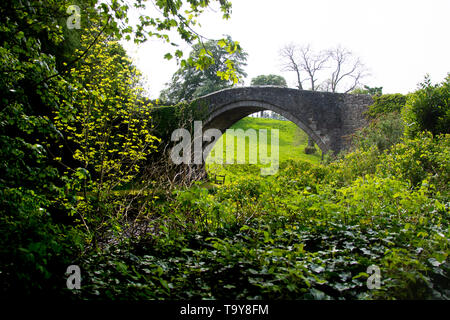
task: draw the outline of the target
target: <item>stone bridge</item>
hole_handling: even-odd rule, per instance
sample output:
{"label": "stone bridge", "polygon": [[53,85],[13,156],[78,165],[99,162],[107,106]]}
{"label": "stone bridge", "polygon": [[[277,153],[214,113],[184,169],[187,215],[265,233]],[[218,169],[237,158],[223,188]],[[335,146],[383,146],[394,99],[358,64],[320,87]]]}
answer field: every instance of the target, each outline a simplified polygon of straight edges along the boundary
{"label": "stone bridge", "polygon": [[337,153],[346,146],[345,138],[367,123],[363,113],[373,102],[372,98],[368,95],[321,92],[285,88],[271,86],[262,86],[258,87],[241,87],[222,90],[197,99],[193,101],[194,108],[207,108],[203,119],[203,129],[218,128],[222,133],[240,119],[258,111],[271,110],[283,116],[294,123],[308,134],[317,144],[324,154],[329,151]]}

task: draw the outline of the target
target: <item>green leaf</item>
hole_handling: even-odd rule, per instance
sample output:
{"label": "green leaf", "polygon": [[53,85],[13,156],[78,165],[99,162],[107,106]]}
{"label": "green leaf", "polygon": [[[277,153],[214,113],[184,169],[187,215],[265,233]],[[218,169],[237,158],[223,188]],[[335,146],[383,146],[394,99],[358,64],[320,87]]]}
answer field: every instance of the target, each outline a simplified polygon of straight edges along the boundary
{"label": "green leaf", "polygon": [[442,263],[438,261],[438,260],[434,258],[430,258],[429,257],[428,262],[435,267],[439,267],[441,264]]}
{"label": "green leaf", "polygon": [[222,46],[222,48],[226,46],[227,44],[225,40],[222,39],[218,41],[217,43],[221,48]]}
{"label": "green leaf", "polygon": [[118,271],[123,274],[126,274],[128,270],[128,266],[123,263],[119,261],[117,261],[115,262],[117,271]]}

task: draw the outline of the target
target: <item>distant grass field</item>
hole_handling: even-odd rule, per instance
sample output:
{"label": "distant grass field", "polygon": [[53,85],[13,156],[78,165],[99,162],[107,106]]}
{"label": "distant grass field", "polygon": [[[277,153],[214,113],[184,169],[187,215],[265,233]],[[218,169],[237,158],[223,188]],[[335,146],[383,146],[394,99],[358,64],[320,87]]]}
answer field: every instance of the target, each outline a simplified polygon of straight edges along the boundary
{"label": "distant grass field", "polygon": [[[231,153],[234,164],[237,164],[238,160],[242,163],[249,164],[249,154],[253,153],[257,158],[259,166],[263,166],[260,161],[259,154],[259,148],[263,147],[267,148],[269,159],[271,155],[272,144],[270,140],[272,129],[279,129],[279,163],[288,160],[301,160],[316,164],[320,163],[321,153],[320,149],[316,146],[317,152],[314,154],[305,154],[304,150],[307,145],[308,137],[305,132],[300,129],[293,123],[289,121],[275,120],[273,119],[246,117],[234,124],[230,129],[242,129],[245,133],[249,129],[255,129],[258,136],[257,143],[250,143],[250,138],[239,137],[235,137],[234,146],[234,152]],[[218,174],[223,174],[223,166],[211,163],[216,155],[220,144],[223,149],[223,157],[220,159],[226,159],[226,153],[232,151],[230,148],[227,152],[227,140],[231,139],[231,136],[224,134],[217,143],[206,160],[208,171]],[[267,143],[264,145],[260,145],[259,132],[260,129],[267,129]],[[242,147],[245,143],[245,154],[238,154],[238,145]],[[224,165],[227,167],[230,165]]]}

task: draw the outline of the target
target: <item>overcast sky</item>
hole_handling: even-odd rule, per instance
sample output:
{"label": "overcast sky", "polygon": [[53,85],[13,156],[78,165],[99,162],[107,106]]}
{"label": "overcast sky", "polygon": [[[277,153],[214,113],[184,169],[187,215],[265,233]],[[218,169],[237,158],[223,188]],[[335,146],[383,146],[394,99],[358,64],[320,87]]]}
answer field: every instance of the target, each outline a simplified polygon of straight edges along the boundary
{"label": "overcast sky", "polygon": [[[240,0],[231,0],[233,5],[231,19],[222,21],[220,12],[209,11],[200,18],[201,28],[196,29],[205,37],[217,39],[228,33],[235,41],[239,41],[245,51],[249,54],[245,71],[249,74],[244,84],[249,85],[252,78],[261,74],[277,74],[285,77],[290,87],[295,87],[295,74],[281,71],[279,51],[284,45],[293,42],[302,45],[310,44],[317,50],[330,48],[339,45],[348,49],[361,59],[372,74],[363,81],[370,86],[383,86],[383,93],[407,93],[415,90],[418,83],[422,81],[425,74],[429,73],[433,82],[441,82],[450,70],[450,0],[379,0],[375,1],[361,0]],[[129,43],[125,44],[126,50],[146,77],[149,94],[153,99],[157,97],[178,67],[175,61],[167,61],[162,56],[171,49],[157,40],[152,40],[139,46]],[[189,51],[188,47],[184,46],[186,57]]]}

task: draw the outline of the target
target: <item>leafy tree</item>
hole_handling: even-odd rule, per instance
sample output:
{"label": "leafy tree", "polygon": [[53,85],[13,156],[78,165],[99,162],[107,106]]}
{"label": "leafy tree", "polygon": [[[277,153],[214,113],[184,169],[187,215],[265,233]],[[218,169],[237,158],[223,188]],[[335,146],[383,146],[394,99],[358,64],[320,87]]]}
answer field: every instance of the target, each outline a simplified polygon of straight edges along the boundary
{"label": "leafy tree", "polygon": [[282,76],[270,74],[271,75],[260,75],[256,77],[251,80],[251,84],[252,86],[271,85],[285,87],[287,87],[287,83],[285,79]]}
{"label": "leafy tree", "polygon": [[[173,75],[172,80],[167,89],[161,92],[160,98],[164,103],[175,104],[182,101],[187,101],[213,92],[219,90],[231,87],[239,82],[241,78],[247,76],[243,69],[246,64],[247,55],[237,42],[232,51],[225,49],[226,42],[221,41],[210,40],[202,44],[194,45],[187,62],[182,64],[179,70]],[[209,61],[209,67],[205,68],[199,68],[193,61],[202,60],[202,56]],[[227,71],[227,68],[235,70],[235,76],[231,76]],[[232,42],[229,36],[227,41]]]}
{"label": "leafy tree", "polygon": [[[125,66],[115,74],[123,83],[111,82],[117,87],[110,87],[106,73],[96,69],[105,79],[98,79],[100,84],[91,91],[88,85],[92,79],[76,79],[68,73],[96,77],[83,67],[91,50],[96,44],[103,45],[102,36],[107,36],[116,40],[127,38],[141,43],[152,36],[172,44],[169,34],[171,30],[176,30],[183,40],[189,43],[199,40],[200,36],[193,30],[198,16],[212,3],[218,3],[225,19],[229,17],[231,5],[227,0],[213,1],[158,1],[152,4],[157,7],[159,14],[152,16],[142,15],[135,26],[128,21],[129,2],[125,0],[102,2],[95,0],[47,0],[33,1],[9,0],[0,3],[0,209],[0,270],[1,294],[60,293],[64,288],[61,270],[76,262],[81,249],[86,244],[85,235],[74,215],[77,209],[79,195],[72,186],[86,182],[90,172],[83,167],[72,167],[74,161],[86,158],[68,159],[65,163],[59,159],[58,149],[70,148],[74,143],[67,140],[64,134],[71,131],[68,127],[69,123],[76,123],[76,110],[91,107],[99,120],[94,127],[98,129],[104,124],[105,132],[96,132],[98,145],[92,137],[87,139],[77,136],[84,124],[78,123],[73,131],[75,143],[91,145],[95,148],[110,147],[104,139],[108,128],[115,129],[112,116],[117,111],[122,121],[136,119],[142,123],[141,118],[128,116],[142,113],[134,108],[134,101],[123,91],[133,86],[125,81],[133,77]],[[66,30],[67,7],[76,3],[81,9],[81,30]],[[85,44],[82,51],[72,50],[80,47],[81,36],[91,34],[88,27],[94,24],[98,27],[89,44]],[[204,53],[199,55],[198,61],[189,62],[203,69],[211,62]],[[95,159],[91,166],[92,176],[101,175],[98,165],[105,162]],[[236,45],[224,39],[221,43],[225,50],[233,51]],[[222,76],[234,77],[234,71],[229,63]],[[146,1],[138,1],[133,4],[135,8],[145,9]],[[120,115],[119,102],[124,104],[127,115]],[[129,125],[127,132],[129,139],[136,130]],[[175,48],[174,54],[179,60],[184,54]],[[181,10],[182,5],[190,5],[189,13]],[[113,140],[123,147],[126,140]],[[100,100],[105,104],[105,110],[101,110]],[[134,159],[139,159],[140,145]],[[121,101],[119,94],[125,94],[125,100]],[[96,210],[105,204],[97,202]],[[58,119],[53,119],[56,112]]]}
{"label": "leafy tree", "polygon": [[51,150],[44,145],[43,140],[56,140],[60,134],[50,121],[51,110],[59,105],[59,94],[65,87],[62,80],[52,76],[58,73],[54,57],[47,48],[43,48],[42,38],[57,45],[63,41],[61,28],[54,18],[66,16],[64,8],[65,2],[43,1],[38,5],[34,6],[28,2],[18,1],[7,1],[0,4],[0,164],[0,224],[1,228],[0,245],[1,293],[18,294],[43,293],[55,288],[60,280],[58,274],[59,270],[64,269],[79,249],[79,234],[66,222],[71,222],[66,206],[70,206],[71,202],[64,193],[64,183],[59,175],[58,169],[49,155]]}
{"label": "leafy tree", "polygon": [[[89,222],[86,216],[95,211],[89,200],[93,199],[100,203],[107,203],[112,194],[114,188],[121,187],[134,180],[147,156],[154,149],[153,142],[157,139],[148,132],[150,117],[150,104],[145,104],[142,95],[143,89],[139,86],[140,74],[131,63],[120,44],[105,37],[101,37],[85,56],[78,63],[70,72],[73,79],[74,91],[72,98],[74,102],[62,108],[56,112],[55,121],[56,127],[63,132],[72,145],[73,154],[69,155],[80,165],[74,173],[86,181],[81,185],[74,185],[75,191],[83,191],[83,196],[78,197],[77,210],[85,222]],[[82,49],[93,41],[88,37],[82,37]],[[64,154],[54,160],[61,161]],[[89,192],[94,194],[88,197]]]}
{"label": "leafy tree", "polygon": [[[251,80],[251,85],[253,86],[272,85],[284,87],[287,87],[287,83],[285,79],[282,76],[270,74],[271,75],[260,75],[256,77]],[[264,111],[260,111],[260,117],[264,117]]]}
{"label": "leafy tree", "polygon": [[404,111],[404,117],[407,127],[407,132],[410,136],[414,136],[421,131],[430,131],[434,136],[442,133],[446,134],[450,133],[450,72],[444,81],[440,84],[433,85],[428,75],[425,77],[425,81],[419,84],[419,89],[409,96]]}

